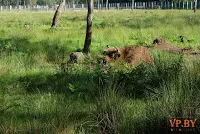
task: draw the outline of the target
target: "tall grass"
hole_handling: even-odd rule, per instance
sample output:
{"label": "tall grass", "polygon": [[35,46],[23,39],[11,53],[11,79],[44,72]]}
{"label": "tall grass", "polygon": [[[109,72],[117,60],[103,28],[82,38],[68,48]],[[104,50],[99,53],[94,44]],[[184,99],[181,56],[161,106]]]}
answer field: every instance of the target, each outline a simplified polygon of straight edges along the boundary
{"label": "tall grass", "polygon": [[[4,12],[0,14],[1,19],[0,26],[0,48],[2,51],[0,61],[0,133],[65,133],[69,134],[80,133],[124,134],[141,133],[160,133],[169,131],[168,120],[174,118],[180,118],[199,117],[200,73],[199,67],[200,63],[199,57],[171,54],[164,52],[159,52],[151,50],[155,60],[154,65],[138,65],[136,68],[132,69],[125,65],[110,65],[106,72],[100,65],[96,64],[96,57],[101,57],[101,52],[107,44],[113,46],[119,46],[131,44],[147,45],[151,45],[153,40],[157,37],[161,37],[165,38],[175,45],[182,47],[189,47],[193,49],[198,49],[200,44],[199,35],[199,14],[192,14],[191,11],[167,10],[135,10],[131,11],[95,11],[93,22],[93,37],[91,49],[91,58],[84,64],[65,65],[65,73],[61,68],[61,64],[68,61],[70,53],[82,47],[84,42],[86,25],[86,12],[67,11],[62,14],[61,19],[61,25],[56,29],[50,29],[53,12],[22,12],[12,13]],[[184,43],[180,43],[178,35],[186,34],[191,41],[190,44]],[[24,28],[24,24],[30,24],[30,30]]]}

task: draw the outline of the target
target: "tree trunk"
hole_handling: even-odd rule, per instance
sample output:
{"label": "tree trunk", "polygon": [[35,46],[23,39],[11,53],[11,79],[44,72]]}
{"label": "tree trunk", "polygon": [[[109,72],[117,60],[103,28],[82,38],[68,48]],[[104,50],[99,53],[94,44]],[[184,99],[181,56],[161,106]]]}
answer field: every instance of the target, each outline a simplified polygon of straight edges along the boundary
{"label": "tree trunk", "polygon": [[89,54],[90,52],[90,48],[92,36],[92,19],[93,5],[93,0],[88,0],[88,9],[87,20],[87,24],[86,35],[85,42],[83,50],[84,53]]}
{"label": "tree trunk", "polygon": [[194,12],[196,12],[197,6],[197,0],[193,0],[193,8]]}
{"label": "tree trunk", "polygon": [[32,5],[32,1],[30,0],[29,3],[31,7]]}
{"label": "tree trunk", "polygon": [[134,9],[134,0],[132,0],[132,9]]}
{"label": "tree trunk", "polygon": [[99,0],[97,1],[98,5],[98,11],[100,9],[100,5]]}
{"label": "tree trunk", "polygon": [[58,6],[54,15],[51,27],[58,27],[59,23],[59,17],[64,8],[65,2],[64,0],[63,2],[61,2],[59,6]]}
{"label": "tree trunk", "polygon": [[20,1],[21,0],[17,0],[16,2],[16,6],[18,10],[19,9]]}
{"label": "tree trunk", "polygon": [[108,0],[106,0],[106,10],[108,10]]}

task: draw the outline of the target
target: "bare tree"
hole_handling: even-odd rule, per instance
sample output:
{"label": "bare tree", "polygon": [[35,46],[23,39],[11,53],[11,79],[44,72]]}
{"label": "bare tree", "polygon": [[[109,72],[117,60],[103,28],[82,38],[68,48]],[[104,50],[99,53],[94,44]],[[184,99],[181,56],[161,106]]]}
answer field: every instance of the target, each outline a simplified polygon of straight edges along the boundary
{"label": "bare tree", "polygon": [[65,0],[62,2],[61,2],[59,6],[58,6],[54,15],[51,27],[57,27],[59,24],[59,17],[64,8],[65,4]]}
{"label": "bare tree", "polygon": [[89,54],[90,53],[90,49],[92,37],[92,20],[93,6],[93,0],[88,0],[88,7],[87,22],[86,35],[85,42],[83,50],[84,53]]}
{"label": "bare tree", "polygon": [[194,12],[196,12],[197,6],[197,0],[193,0],[193,8]]}

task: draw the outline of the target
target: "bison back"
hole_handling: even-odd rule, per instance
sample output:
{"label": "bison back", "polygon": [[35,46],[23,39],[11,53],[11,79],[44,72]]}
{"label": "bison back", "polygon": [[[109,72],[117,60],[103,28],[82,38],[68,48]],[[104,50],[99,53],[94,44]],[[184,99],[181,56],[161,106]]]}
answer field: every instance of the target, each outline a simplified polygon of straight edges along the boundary
{"label": "bison back", "polygon": [[146,47],[140,46],[126,46],[124,49],[123,53],[125,61],[129,63],[130,65],[134,67],[139,64],[141,63],[145,63],[149,64],[153,63],[154,59],[151,53]]}

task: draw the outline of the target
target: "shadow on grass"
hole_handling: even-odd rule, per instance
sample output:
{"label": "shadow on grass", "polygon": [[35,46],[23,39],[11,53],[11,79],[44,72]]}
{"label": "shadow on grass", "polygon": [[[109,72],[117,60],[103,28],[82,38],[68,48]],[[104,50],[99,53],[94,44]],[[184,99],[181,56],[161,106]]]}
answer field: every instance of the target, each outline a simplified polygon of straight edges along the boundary
{"label": "shadow on grass", "polygon": [[105,89],[109,87],[114,89],[121,94],[127,97],[136,98],[144,98],[147,92],[153,92],[153,89],[160,87],[163,82],[168,82],[176,80],[182,70],[182,64],[183,62],[182,57],[172,59],[171,61],[166,61],[164,62],[160,60],[156,60],[154,66],[147,66],[142,64],[128,72],[121,71],[117,72],[111,69],[106,72],[106,73],[99,68],[98,68],[91,72],[87,70],[87,67],[81,71],[76,69],[76,67],[71,67],[68,72],[64,73],[59,73],[51,75],[42,73],[34,74],[29,74],[23,77],[20,77],[18,81],[29,93],[46,92],[59,93],[63,93],[67,95],[65,96],[70,96],[75,95],[73,96],[79,97],[85,100],[89,100],[93,101],[98,96],[100,87]]}
{"label": "shadow on grass", "polygon": [[[69,58],[69,55],[68,54],[74,49],[78,47],[77,45],[73,45],[77,43],[76,41],[68,40],[64,41],[56,40],[51,41],[49,40],[31,41],[32,40],[28,37],[14,37],[10,38],[5,38],[7,39],[0,38],[0,48],[2,51],[2,55],[5,56],[6,56],[17,53],[22,53],[35,56],[36,55],[46,54],[47,61],[54,62],[62,62],[59,60],[62,60],[68,56]],[[69,43],[70,45],[70,46],[68,45]]]}
{"label": "shadow on grass", "polygon": [[32,93],[46,93],[48,92],[60,94],[66,94],[64,95],[70,97],[74,96],[76,98],[80,98],[84,100],[92,101],[95,99],[96,93],[96,89],[94,84],[92,80],[90,80],[90,75],[88,74],[74,74],[62,73],[58,73],[54,75],[43,74],[39,73],[40,74],[28,75],[27,75],[24,77],[19,78],[19,81],[27,92]]}

